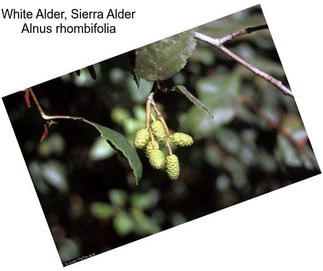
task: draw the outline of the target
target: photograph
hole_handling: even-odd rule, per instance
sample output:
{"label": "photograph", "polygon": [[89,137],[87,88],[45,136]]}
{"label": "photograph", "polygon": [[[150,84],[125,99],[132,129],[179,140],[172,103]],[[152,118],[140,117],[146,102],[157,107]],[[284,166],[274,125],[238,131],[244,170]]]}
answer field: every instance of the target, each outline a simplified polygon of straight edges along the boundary
{"label": "photograph", "polygon": [[281,62],[261,7],[257,5],[230,15],[92,65],[84,67],[57,78],[16,92],[2,98],[18,143],[62,263],[66,266],[245,201],[316,175],[321,173]]}

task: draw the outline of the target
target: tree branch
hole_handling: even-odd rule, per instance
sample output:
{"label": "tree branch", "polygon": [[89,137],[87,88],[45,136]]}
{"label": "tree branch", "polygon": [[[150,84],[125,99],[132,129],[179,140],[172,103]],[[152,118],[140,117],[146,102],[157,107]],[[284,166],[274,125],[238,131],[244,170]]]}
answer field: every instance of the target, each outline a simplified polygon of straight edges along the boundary
{"label": "tree branch", "polygon": [[254,27],[249,27],[230,34],[219,39],[220,44],[223,44],[236,38],[243,35],[252,33],[253,32],[265,29],[268,29],[268,25],[267,24],[263,24],[265,25],[262,25]]}
{"label": "tree branch", "polygon": [[[207,43],[213,46],[243,66],[251,71],[256,75],[264,79],[273,85],[278,89],[284,94],[293,97],[293,94],[290,89],[283,85],[283,83],[277,79],[265,72],[259,69],[240,57],[224,46],[222,44],[220,39],[213,38],[208,36],[201,33],[195,32],[194,38]],[[251,29],[257,29],[258,31],[260,27],[256,27],[254,28],[248,28]],[[224,40],[227,41],[231,39],[227,38]],[[239,36],[243,34],[238,34],[235,36]],[[247,33],[245,29],[243,32]],[[255,31],[257,30],[254,30],[251,32]]]}

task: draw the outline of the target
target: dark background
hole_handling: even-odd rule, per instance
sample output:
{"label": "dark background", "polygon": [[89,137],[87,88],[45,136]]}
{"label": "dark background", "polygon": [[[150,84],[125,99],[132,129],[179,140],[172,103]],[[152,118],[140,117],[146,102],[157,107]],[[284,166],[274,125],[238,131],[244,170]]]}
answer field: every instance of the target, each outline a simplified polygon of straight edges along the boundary
{"label": "dark background", "polygon": [[[42,143],[43,123],[34,104],[29,110],[25,104],[23,91],[3,98],[9,116],[63,263],[84,255],[102,252],[265,193],[320,173],[303,125],[293,98],[285,96],[273,86],[207,45],[198,42],[198,47],[183,70],[173,78],[174,83],[183,85],[206,104],[215,116],[214,120],[178,93],[156,93],[155,97],[164,114],[170,130],[190,133],[196,142],[191,147],[175,149],[181,164],[181,175],[178,181],[170,181],[165,172],[153,170],[142,152],[138,152],[143,163],[143,177],[138,186],[134,184],[132,173],[127,161],[99,138],[97,131],[84,123],[68,120],[51,125],[49,135]],[[79,76],[74,73],[32,87],[47,114],[80,116],[118,131],[132,140],[136,131],[144,126],[146,93],[139,92],[131,74],[131,54],[125,54],[92,66],[96,72],[96,80],[91,77],[89,70],[82,69]],[[226,46],[253,64],[288,84],[272,39],[268,30],[263,30],[235,39]],[[224,18],[198,28],[199,32],[215,37],[220,37],[243,28],[263,24],[265,21],[259,6]],[[272,120],[288,131],[297,142],[304,142],[303,152],[299,152],[277,129],[271,128],[268,122],[238,99],[241,94]]]}

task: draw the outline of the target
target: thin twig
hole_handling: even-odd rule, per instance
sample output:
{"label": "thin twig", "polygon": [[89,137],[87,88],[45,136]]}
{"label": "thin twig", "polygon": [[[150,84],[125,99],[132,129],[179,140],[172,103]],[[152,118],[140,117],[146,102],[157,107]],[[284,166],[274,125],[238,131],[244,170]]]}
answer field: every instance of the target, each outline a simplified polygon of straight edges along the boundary
{"label": "thin twig", "polygon": [[29,88],[25,90],[25,92],[30,94],[41,116],[44,120],[64,119],[78,118],[76,117],[60,115],[55,116],[57,115],[50,116],[45,113],[40,104],[35,94],[32,89],[33,88]]}
{"label": "thin twig", "polygon": [[306,159],[310,160],[311,156],[309,155],[304,147],[304,143],[303,140],[299,141],[295,140],[288,130],[270,118],[264,113],[260,107],[251,101],[246,97],[243,95],[239,95],[239,100],[246,106],[251,110],[253,111],[263,119],[266,121],[269,126],[276,130],[281,134],[296,148],[299,153],[303,155]]}
{"label": "thin twig", "polygon": [[243,66],[251,71],[256,75],[264,79],[273,85],[286,95],[293,97],[293,94],[290,89],[283,85],[283,83],[277,79],[254,66],[237,55],[227,48],[221,44],[220,39],[213,38],[208,36],[201,33],[195,32],[195,38],[199,40],[207,43],[213,46],[222,52],[236,61]]}
{"label": "thin twig", "polygon": [[268,25],[267,24],[263,24],[265,25],[262,25],[254,27],[250,27],[234,32],[219,39],[219,43],[222,44],[223,44],[236,38],[243,35],[253,33],[253,32],[265,29],[268,29]]}
{"label": "thin twig", "polygon": [[[33,88],[29,88],[25,90],[25,92],[30,94],[38,110],[41,117],[45,122],[45,125],[47,125],[47,127],[43,126],[45,127],[44,134],[48,133],[48,131],[46,131],[54,119],[55,120],[66,119],[83,121],[84,122],[96,128],[100,133],[101,135],[101,131],[91,122],[86,119],[79,117],[63,115],[47,115],[44,111],[39,102],[35,94],[32,89]],[[43,140],[43,135],[42,138]]]}
{"label": "thin twig", "polygon": [[[151,103],[149,99],[147,99],[146,106],[146,127],[148,130],[150,137],[151,141],[154,142],[154,136],[151,129],[150,124],[151,107]],[[152,148],[155,149],[155,144],[152,144]]]}
{"label": "thin twig", "polygon": [[160,120],[165,130],[167,136],[165,146],[166,144],[167,150],[168,148],[169,155],[172,155],[172,150],[169,141],[170,133],[167,125],[166,122],[163,117],[161,112],[159,110],[154,100],[153,95],[154,97],[154,92],[152,92],[148,97],[148,99],[154,110],[158,119]]}

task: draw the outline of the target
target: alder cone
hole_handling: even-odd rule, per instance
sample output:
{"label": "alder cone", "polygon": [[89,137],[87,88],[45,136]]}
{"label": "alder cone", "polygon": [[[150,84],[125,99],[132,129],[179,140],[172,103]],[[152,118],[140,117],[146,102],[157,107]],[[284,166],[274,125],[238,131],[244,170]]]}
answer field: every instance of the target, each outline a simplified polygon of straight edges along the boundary
{"label": "alder cone", "polygon": [[166,171],[170,179],[175,180],[177,180],[179,176],[180,172],[180,168],[179,161],[178,157],[175,155],[173,154],[166,157]]}
{"label": "alder cone", "polygon": [[149,133],[147,128],[142,129],[138,130],[136,134],[134,143],[135,147],[141,149],[145,148],[148,143],[150,138]]}
{"label": "alder cone", "polygon": [[194,142],[193,138],[189,135],[184,133],[176,132],[178,133],[175,133],[170,137],[173,144],[183,147],[191,146]]}
{"label": "alder cone", "polygon": [[161,121],[157,120],[153,122],[152,121],[151,128],[152,132],[157,141],[161,143],[165,143],[167,137],[166,132],[163,125]]}
{"label": "alder cone", "polygon": [[146,147],[146,152],[145,150],[146,157],[148,157],[149,158],[151,151],[155,149],[156,150],[160,149],[159,148],[159,145],[157,141],[153,140],[155,141],[149,141],[149,142]]}
{"label": "alder cone", "polygon": [[163,152],[160,150],[152,150],[150,153],[149,157],[149,161],[152,167],[156,169],[162,169],[165,163],[165,158]]}

